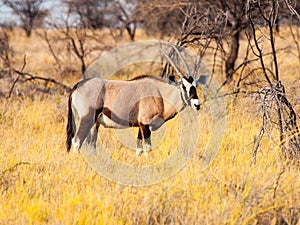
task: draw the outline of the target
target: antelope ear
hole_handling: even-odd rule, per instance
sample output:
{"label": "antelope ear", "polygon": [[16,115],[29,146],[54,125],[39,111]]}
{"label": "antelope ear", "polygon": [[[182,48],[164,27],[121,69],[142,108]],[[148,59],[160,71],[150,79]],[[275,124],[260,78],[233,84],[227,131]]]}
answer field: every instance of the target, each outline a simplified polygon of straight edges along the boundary
{"label": "antelope ear", "polygon": [[206,85],[208,75],[200,75],[200,77],[194,81],[196,85],[196,86],[201,85]]}
{"label": "antelope ear", "polygon": [[168,83],[172,85],[176,85],[175,86],[178,84],[177,80],[176,80],[174,75],[173,74],[169,74],[168,77]]}

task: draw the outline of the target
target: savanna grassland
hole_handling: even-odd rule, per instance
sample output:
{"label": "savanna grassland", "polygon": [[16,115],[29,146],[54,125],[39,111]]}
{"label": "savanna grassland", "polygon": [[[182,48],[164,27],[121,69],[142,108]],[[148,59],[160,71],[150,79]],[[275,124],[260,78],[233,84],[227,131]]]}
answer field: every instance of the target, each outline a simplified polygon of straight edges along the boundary
{"label": "savanna grassland", "polygon": [[[281,158],[277,140],[278,133],[274,130],[264,137],[254,163],[253,156],[254,140],[258,133],[261,122],[256,101],[253,97],[234,98],[226,97],[226,129],[219,153],[209,167],[204,170],[200,168],[204,148],[210,136],[213,136],[209,110],[205,104],[198,115],[199,127],[198,144],[193,155],[184,168],[171,178],[156,184],[140,187],[118,184],[97,174],[87,163],[80,153],[66,152],[65,145],[65,129],[67,121],[67,93],[55,92],[48,94],[36,92],[28,97],[23,91],[28,83],[20,83],[15,91],[21,92],[10,98],[0,98],[0,113],[0,224],[300,224],[300,171],[297,165],[289,165]],[[163,135],[154,134],[153,145],[158,147],[146,156],[136,156],[135,152],[120,144],[113,131],[100,128],[99,141],[114,148],[107,150],[117,160],[138,166],[151,165],[162,161],[170,155],[178,140],[179,118],[167,122]],[[53,61],[46,46],[36,35],[28,39],[18,31],[13,31],[11,39],[15,50],[15,61],[19,60],[21,68],[23,55],[27,56],[26,70],[47,77],[52,77],[71,86],[81,77],[78,76],[64,78],[52,72]],[[276,44],[280,48],[287,47],[292,50],[279,52],[278,58],[282,79],[287,85],[287,93],[299,116],[300,108],[299,92],[300,84],[299,64],[294,45],[289,36],[288,30],[282,29]],[[133,134],[136,135],[137,130],[133,128]]]}

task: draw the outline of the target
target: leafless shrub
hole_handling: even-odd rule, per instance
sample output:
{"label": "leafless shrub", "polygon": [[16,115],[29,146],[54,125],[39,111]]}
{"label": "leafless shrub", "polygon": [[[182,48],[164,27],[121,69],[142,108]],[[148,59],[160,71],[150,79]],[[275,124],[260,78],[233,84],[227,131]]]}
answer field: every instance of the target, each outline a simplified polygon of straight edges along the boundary
{"label": "leafless shrub", "polygon": [[[254,42],[251,46],[252,53],[260,60],[260,69],[267,84],[260,92],[261,97],[262,119],[262,126],[256,142],[256,146],[254,150],[254,160],[263,135],[269,131],[273,127],[277,129],[279,134],[279,143],[283,157],[289,161],[298,161],[300,157],[300,136],[298,127],[296,114],[292,105],[287,98],[284,85],[280,79],[279,68],[277,60],[277,55],[274,32],[277,16],[279,12],[280,1],[276,0],[269,1],[268,3],[257,1],[248,0],[246,9],[251,28],[251,34]],[[271,67],[266,67],[266,59],[263,53],[261,41],[262,39],[266,39],[266,41],[269,45],[271,49],[271,57],[272,55]],[[261,15],[265,24],[267,29],[264,32],[261,28],[261,36],[258,36],[257,31],[260,27],[260,24],[251,16],[255,13]]]}
{"label": "leafless shrub", "polygon": [[6,29],[2,28],[1,30],[0,28],[0,63],[1,61],[0,67],[3,72],[6,69],[11,67],[12,59],[13,55],[13,51],[10,45],[9,37],[8,33]]}
{"label": "leafless shrub", "polygon": [[135,0],[125,0],[127,1],[115,0],[110,1],[106,0],[104,1],[94,0],[63,0],[63,2],[68,8],[70,13],[78,18],[81,23],[83,27],[88,28],[93,30],[106,28],[110,29],[112,37],[117,37],[115,30],[120,31],[118,35],[122,35],[124,30],[128,33],[130,40],[134,41],[137,25],[137,21],[134,14],[137,1]]}
{"label": "leafless shrub", "polygon": [[[66,72],[71,73],[75,72],[82,75],[84,79],[84,75],[88,65],[104,51],[110,49],[115,45],[117,40],[114,41],[107,37],[111,34],[104,30],[95,29],[92,27],[97,25],[93,25],[91,15],[87,18],[86,14],[90,8],[94,10],[91,4],[96,2],[94,1],[83,2],[79,1],[65,1],[66,10],[65,14],[61,17],[60,24],[55,21],[49,21],[48,26],[52,28],[49,30],[44,30],[39,34],[46,43],[55,63],[57,71],[63,76]],[[83,5],[86,7],[81,8],[79,7]],[[99,24],[96,26],[103,26]],[[93,22],[97,23],[99,22],[95,21]]]}
{"label": "leafless shrub", "polygon": [[45,17],[48,15],[48,10],[42,8],[42,4],[46,1],[44,0],[16,0],[12,1],[8,0],[2,0],[3,4],[4,4],[12,9],[13,11],[20,19],[22,29],[26,32],[27,37],[30,37],[33,29],[42,26],[44,22]]}
{"label": "leafless shrub", "polygon": [[18,82],[27,83],[35,81],[41,82],[39,84],[44,83],[44,88],[40,88],[38,84],[33,87],[35,90],[39,90],[45,93],[50,93],[50,89],[52,89],[48,87],[49,84],[53,84],[63,92],[67,91],[68,93],[71,89],[71,88],[64,84],[59,82],[52,78],[49,78],[43,77],[29,73],[24,71],[27,64],[26,59],[26,54],[23,59],[23,64],[21,70],[16,69],[14,68],[10,68],[11,72],[17,75],[12,84],[9,91],[7,98],[9,98],[13,96],[14,90]]}

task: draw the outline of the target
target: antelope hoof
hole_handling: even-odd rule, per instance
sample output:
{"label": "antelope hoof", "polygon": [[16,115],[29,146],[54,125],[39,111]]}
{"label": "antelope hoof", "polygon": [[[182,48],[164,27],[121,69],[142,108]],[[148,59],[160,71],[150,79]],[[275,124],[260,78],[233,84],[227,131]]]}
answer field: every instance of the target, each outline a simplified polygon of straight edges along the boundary
{"label": "antelope hoof", "polygon": [[80,145],[79,140],[75,141],[76,140],[72,139],[72,151],[76,153],[79,152]]}
{"label": "antelope hoof", "polygon": [[144,152],[152,151],[152,147],[151,144],[146,144],[144,150]]}
{"label": "antelope hoof", "polygon": [[143,150],[142,148],[137,148],[136,151],[136,155],[139,156],[142,154]]}

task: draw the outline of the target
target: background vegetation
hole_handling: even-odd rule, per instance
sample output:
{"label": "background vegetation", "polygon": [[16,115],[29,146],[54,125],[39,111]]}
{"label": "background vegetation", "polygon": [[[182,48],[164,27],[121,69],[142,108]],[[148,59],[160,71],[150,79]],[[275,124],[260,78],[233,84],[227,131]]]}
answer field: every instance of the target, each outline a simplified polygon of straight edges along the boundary
{"label": "background vegetation", "polygon": [[[0,179],[0,224],[296,224],[300,224],[299,134],[298,125],[300,104],[300,53],[299,2],[287,1],[155,1],[60,1],[62,12],[60,21],[53,15],[42,0],[29,1],[2,1],[1,7],[8,6],[21,18],[16,24],[8,18],[0,30]],[[211,166],[202,172],[200,166],[207,139],[211,136],[212,125],[206,97],[201,95],[203,106],[198,118],[200,126],[199,140],[195,153],[185,168],[169,180],[146,187],[134,187],[117,184],[98,175],[88,165],[80,154],[67,153],[65,149],[65,132],[68,91],[84,75],[84,71],[99,56],[114,47],[135,40],[145,40],[154,38],[163,39],[191,50],[211,69],[213,78],[219,81],[221,91],[217,97],[225,99],[227,111],[225,135],[219,153]],[[114,158],[126,163],[139,166],[154,164],[163,160],[171,154],[178,135],[173,127],[178,127],[178,117],[167,123],[163,140],[159,139],[159,134],[154,135],[153,145],[160,142],[156,149],[147,156],[137,157],[134,152],[120,143],[112,130],[99,129],[99,142],[115,147],[109,150]],[[133,65],[118,72],[115,79],[125,79],[147,73],[163,77],[172,68],[163,65],[159,68],[148,66]],[[33,18],[35,22],[24,19]]]}

